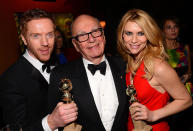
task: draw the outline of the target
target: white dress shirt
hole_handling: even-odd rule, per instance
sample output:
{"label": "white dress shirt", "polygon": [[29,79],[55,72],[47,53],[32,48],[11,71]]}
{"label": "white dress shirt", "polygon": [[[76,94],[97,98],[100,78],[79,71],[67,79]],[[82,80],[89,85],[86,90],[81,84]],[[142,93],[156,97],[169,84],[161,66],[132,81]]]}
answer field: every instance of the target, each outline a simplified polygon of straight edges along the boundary
{"label": "white dress shirt", "polygon": [[[40,74],[41,73],[48,83],[49,83],[50,73],[47,73],[45,70],[43,73],[42,69],[42,65],[45,64],[39,61],[40,60],[33,58],[29,53],[27,49],[26,51],[23,55],[37,70],[39,70]],[[53,68],[52,66],[51,68]]]}
{"label": "white dress shirt", "polygon": [[92,94],[93,95],[96,106],[103,124],[106,130],[107,131],[111,131],[111,130],[114,120],[117,110],[119,104],[117,96],[117,94],[115,86],[114,81],[110,67],[108,62],[104,56],[101,62],[104,61],[106,61],[106,71],[105,75],[102,75],[98,69],[93,76],[89,69],[88,71],[88,64],[94,64],[89,61],[83,58],[83,62],[85,67]]}
{"label": "white dress shirt", "polygon": [[[48,83],[49,85],[50,73],[47,73],[45,70],[43,73],[42,68],[43,63],[39,61],[39,60],[32,57],[29,53],[27,49],[26,48],[26,52],[22,55],[38,70],[39,70],[40,74],[41,73]],[[47,120],[48,115],[42,119],[42,124],[44,131],[52,131],[49,126]],[[54,130],[57,131],[58,131],[58,129]],[[53,67],[54,66],[50,67],[53,68]]]}

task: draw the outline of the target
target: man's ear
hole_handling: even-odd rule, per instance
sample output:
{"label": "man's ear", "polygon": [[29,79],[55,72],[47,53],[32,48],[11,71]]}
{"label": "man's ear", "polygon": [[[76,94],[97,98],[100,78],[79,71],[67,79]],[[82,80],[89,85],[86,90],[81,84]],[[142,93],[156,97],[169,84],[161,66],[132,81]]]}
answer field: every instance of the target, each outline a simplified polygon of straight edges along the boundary
{"label": "man's ear", "polygon": [[77,42],[75,39],[72,39],[72,42],[77,52],[80,52],[79,48],[77,46],[78,43]]}
{"label": "man's ear", "polygon": [[27,42],[24,36],[22,34],[20,35],[25,46],[27,46]]}

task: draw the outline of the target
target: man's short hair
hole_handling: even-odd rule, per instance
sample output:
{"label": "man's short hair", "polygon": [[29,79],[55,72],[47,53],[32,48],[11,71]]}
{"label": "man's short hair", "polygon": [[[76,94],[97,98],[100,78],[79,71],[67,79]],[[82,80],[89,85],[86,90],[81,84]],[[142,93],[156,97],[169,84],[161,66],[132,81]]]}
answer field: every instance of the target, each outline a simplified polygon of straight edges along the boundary
{"label": "man's short hair", "polygon": [[48,13],[44,10],[38,8],[34,8],[34,9],[29,10],[23,13],[23,14],[20,21],[20,30],[22,35],[25,35],[27,30],[27,24],[29,21],[43,18],[47,18],[51,20],[55,26],[55,21],[53,16],[52,15]]}

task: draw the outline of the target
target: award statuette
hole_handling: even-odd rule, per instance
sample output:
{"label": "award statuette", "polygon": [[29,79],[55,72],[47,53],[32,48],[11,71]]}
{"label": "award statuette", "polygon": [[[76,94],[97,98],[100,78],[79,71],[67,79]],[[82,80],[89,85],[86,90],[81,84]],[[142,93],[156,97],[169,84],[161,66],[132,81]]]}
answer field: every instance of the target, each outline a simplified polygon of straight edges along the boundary
{"label": "award statuette", "polygon": [[61,97],[62,102],[66,103],[65,104],[73,102],[72,101],[72,96],[70,92],[72,89],[72,84],[70,80],[68,79],[61,79],[61,80],[59,84],[59,88],[62,93],[63,93],[62,98]]}
{"label": "award statuette", "polygon": [[[132,119],[134,127],[135,128],[131,131],[151,131],[152,129],[153,128],[149,125],[147,125],[145,121],[141,120],[135,121],[137,120]],[[133,84],[130,85],[129,84],[126,90],[126,94],[128,95],[129,99],[129,103],[133,104],[131,103],[135,102],[139,102],[137,99],[137,93],[135,89]],[[130,114],[133,114],[134,110],[134,108],[129,108],[130,112]]]}
{"label": "award statuette", "polygon": [[[71,79],[68,79],[64,78],[63,80],[62,78],[59,84],[59,89],[63,94],[61,99],[63,103],[64,102],[66,104],[71,103],[72,101],[72,96],[70,92],[72,89],[72,84],[70,80]],[[72,123],[64,127],[63,131],[81,131],[82,127],[81,125],[74,123]]]}

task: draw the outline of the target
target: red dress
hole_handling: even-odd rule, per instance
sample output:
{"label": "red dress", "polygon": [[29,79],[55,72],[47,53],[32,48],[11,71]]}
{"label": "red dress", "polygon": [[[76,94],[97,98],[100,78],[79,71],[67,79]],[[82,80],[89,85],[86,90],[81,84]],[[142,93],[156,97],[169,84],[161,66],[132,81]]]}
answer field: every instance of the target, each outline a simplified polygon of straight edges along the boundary
{"label": "red dress", "polygon": [[[146,79],[143,78],[144,73],[145,75],[144,68],[144,64],[142,63],[137,71],[133,81],[133,83],[137,93],[137,98],[141,104],[145,105],[148,109],[152,111],[155,110],[159,109],[165,106],[167,103],[169,99],[169,96],[167,92],[163,93],[158,92],[157,90],[151,87],[151,86]],[[153,129],[153,131],[169,131],[169,126],[167,122],[163,120],[160,120],[160,121],[153,123],[148,124],[151,125]],[[132,131],[133,127],[133,123],[132,122],[131,117],[129,117],[128,124],[128,131]],[[126,84],[129,85],[130,83],[130,72],[126,74]]]}

